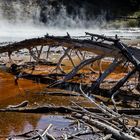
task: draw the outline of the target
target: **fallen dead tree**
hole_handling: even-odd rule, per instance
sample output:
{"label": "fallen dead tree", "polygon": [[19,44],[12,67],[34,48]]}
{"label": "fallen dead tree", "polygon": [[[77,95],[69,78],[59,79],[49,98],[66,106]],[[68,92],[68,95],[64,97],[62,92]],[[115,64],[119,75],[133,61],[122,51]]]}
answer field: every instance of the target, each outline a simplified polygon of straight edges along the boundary
{"label": "fallen dead tree", "polygon": [[[69,107],[63,106],[47,106],[31,107],[25,107],[9,108],[10,107],[6,108],[0,109],[0,112],[14,112],[29,113],[49,113],[53,112],[64,113],[70,113],[75,112],[80,113],[84,112],[81,110],[80,112],[79,107],[76,106],[78,105],[75,106],[67,106]],[[119,109],[117,110],[120,115],[121,113],[122,117],[125,116],[129,117],[129,118],[133,118],[135,120],[139,120],[140,118],[140,117],[133,117],[133,115],[139,115],[140,113],[140,109],[138,108],[122,108],[124,109]],[[96,107],[85,107],[83,108],[90,112],[96,113],[100,113],[99,114],[103,112]],[[13,104],[12,106],[14,106]],[[125,114],[127,115],[124,115]],[[132,114],[132,117],[131,116]]]}
{"label": "fallen dead tree", "polygon": [[[117,39],[110,39],[106,37],[98,35],[92,34],[89,35],[97,37],[97,40],[100,39],[104,39],[98,42],[98,41],[96,41],[87,39],[82,40],[74,39],[70,38],[66,36],[64,37],[46,36],[43,38],[39,38],[27,39],[23,41],[19,42],[18,42],[4,46],[1,46],[0,49],[0,53],[9,52],[9,54],[13,52],[13,51],[17,51],[25,48],[28,49],[35,48],[33,47],[40,46],[47,46],[45,45],[52,46],[63,46],[67,48],[73,49],[77,49],[81,51],[87,51],[92,52],[96,54],[101,55],[110,56],[114,58],[114,56],[120,56],[120,52],[119,49],[114,46],[114,42],[120,41]],[[130,47],[128,47],[128,50],[135,55],[137,59],[140,59],[140,50],[136,48]],[[111,43],[106,43],[103,42],[106,41],[113,42]]]}
{"label": "fallen dead tree", "polygon": [[[70,37],[70,35],[62,37],[60,36],[52,36],[46,35],[45,37],[41,38],[36,38],[30,39],[0,47],[0,53],[8,52],[8,55],[11,61],[11,55],[13,51],[17,51],[23,49],[28,49],[29,53],[36,62],[39,63],[40,57],[44,46],[48,46],[48,49],[46,53],[46,62],[50,54],[50,51],[52,47],[57,47],[61,46],[64,53],[59,59],[54,70],[49,74],[53,74],[54,71],[58,72],[59,70],[61,74],[65,74],[60,78],[62,79],[57,78],[54,80],[57,80],[53,83],[50,82],[50,86],[48,87],[56,86],[54,85],[60,84],[59,85],[74,78],[77,74],[83,67],[90,66],[90,70],[92,70],[91,64],[92,66],[96,61],[100,61],[104,58],[106,57],[110,57],[114,59],[113,61],[107,69],[102,73],[100,71],[100,74],[97,80],[93,81],[91,85],[89,93],[92,93],[99,88],[101,84],[105,79],[106,77],[112,73],[115,69],[121,65],[126,63],[129,62],[132,68],[129,72],[110,89],[110,93],[111,95],[121,88],[135,73],[140,71],[140,50],[137,48],[129,47],[121,42],[117,37],[113,38],[109,38],[105,36],[98,35],[90,33],[86,33],[87,36],[84,37],[84,39],[76,39],[72,37]],[[71,71],[67,73],[63,70],[62,66],[62,62],[66,57],[68,58],[72,65]],[[80,63],[76,65],[75,64],[73,60],[72,55],[73,52],[80,60]],[[87,53],[88,58],[85,57],[86,52],[87,52],[93,53],[90,58]],[[21,77],[22,77],[20,72],[16,79],[20,78]],[[41,46],[39,50],[37,46]]]}
{"label": "fallen dead tree", "polygon": [[[42,38],[32,39],[26,40],[19,42],[0,47],[0,53],[8,52],[8,55],[11,61],[11,55],[13,51],[17,51],[25,48],[29,50],[29,53],[36,63],[30,62],[29,68],[31,68],[31,74],[23,71],[28,68],[23,65],[15,66],[11,71],[16,71],[15,84],[18,84],[18,80],[20,77],[30,79],[44,83],[49,84],[47,88],[51,87],[55,87],[65,89],[70,89],[74,90],[80,93],[76,94],[67,93],[67,96],[83,96],[89,100],[89,102],[93,104],[94,108],[83,107],[75,103],[71,106],[67,107],[63,106],[41,106],[33,108],[26,107],[28,103],[28,101],[21,103],[17,105],[9,105],[9,107],[0,110],[0,112],[11,112],[34,113],[49,113],[55,112],[68,114],[79,122],[91,128],[95,128],[102,132],[101,139],[111,139],[111,138],[127,140],[137,140],[139,139],[138,135],[140,135],[140,129],[138,125],[140,119],[138,115],[140,114],[139,103],[140,98],[138,94],[132,94],[130,90],[130,92],[125,92],[120,89],[135,73],[140,71],[140,50],[136,48],[129,47],[122,43],[116,36],[114,39],[99,35],[87,33],[88,37],[83,39],[75,39],[69,36],[62,37],[48,36],[48,35]],[[115,85],[110,88],[112,89],[100,89],[101,84],[105,81],[105,78],[109,76],[117,68],[121,65],[126,65],[126,64],[130,65],[131,69],[123,76],[121,80],[116,81]],[[110,65],[103,71],[99,70],[99,77],[93,81],[90,75],[94,70],[92,66],[95,62],[100,61],[107,57],[111,57]],[[71,80],[76,77],[81,80],[86,74],[78,72],[85,67],[89,67],[91,71],[89,75],[91,79],[90,84],[83,84],[75,83]],[[49,56],[52,52],[51,53],[51,48],[61,46],[63,53],[57,53],[61,55],[57,62],[52,62],[48,61]],[[40,62],[48,68],[53,67],[53,71],[49,71],[49,74],[32,74],[35,69],[35,65],[40,64]],[[138,107],[136,108],[122,108],[124,109],[117,108],[117,102],[118,98],[121,99],[120,102],[128,102],[137,101]],[[34,135],[28,139],[34,138],[45,139],[46,137],[54,140],[55,139],[51,134],[50,136],[45,129],[44,133],[38,132]],[[72,65],[70,71],[65,71],[63,61],[66,57]],[[101,96],[107,97],[110,99],[106,102],[95,102],[98,98],[99,92]],[[82,134],[83,130],[70,135],[63,136],[64,139],[73,138],[77,136]],[[48,50],[45,51],[46,57],[41,61],[41,55],[44,46],[48,46]],[[80,60],[79,64],[75,64],[73,57],[76,56]],[[51,93],[47,93],[51,95],[62,95],[62,93]],[[114,104],[110,108],[106,104],[110,102]],[[133,121],[135,125],[128,123],[129,121]],[[41,45],[40,49],[36,48]],[[47,134],[44,136],[43,134]]]}
{"label": "fallen dead tree", "polygon": [[[133,130],[131,130],[132,125],[131,127],[124,121],[128,120],[127,115],[126,116],[122,116],[117,112],[115,111],[103,104],[99,104],[89,96],[83,92],[82,88],[81,87],[81,91],[84,97],[88,99],[94,105],[105,115],[101,116],[99,114],[95,114],[78,105],[77,105],[82,112],[82,113],[77,114],[77,113],[72,116],[75,117],[87,123],[92,126],[96,126],[97,128],[101,130],[105,133],[110,134],[112,134],[112,137],[119,140],[119,139],[126,140],[138,140],[139,138],[134,135],[135,134],[131,132],[134,130],[136,132],[133,128]],[[137,122],[136,125],[135,127],[137,128],[138,124]],[[122,129],[120,129],[120,126],[122,126]],[[137,120],[138,122],[139,118],[137,118]],[[130,119],[131,115],[129,118]],[[134,119],[133,116],[132,118]]]}
{"label": "fallen dead tree", "polygon": [[114,138],[118,139],[119,140],[119,139],[124,140],[138,140],[138,138],[136,138],[126,133],[122,132],[121,132],[118,130],[113,128],[113,127],[101,122],[97,120],[90,119],[90,117],[81,115],[80,114],[78,115],[79,114],[75,115],[75,117],[81,119],[87,123],[89,123],[91,125],[95,126],[99,129],[104,131],[106,133],[112,134]]}
{"label": "fallen dead tree", "polygon": [[[55,112],[68,114],[66,118],[71,119],[72,117],[72,120],[79,123],[84,124],[84,127],[88,126],[91,129],[95,131],[95,128],[99,130],[98,134],[101,130],[102,135],[99,137],[105,137],[108,135],[110,135],[109,139],[110,138],[114,138],[118,140],[120,139],[125,140],[138,140],[139,138],[140,133],[139,132],[140,128],[139,127],[138,122],[140,118],[132,114],[131,110],[127,110],[129,111],[127,113],[125,109],[123,110],[118,110],[118,112],[116,112],[110,108],[102,104],[98,104],[84,93],[82,94],[88,99],[95,105],[96,105],[96,108],[89,108],[83,107],[73,102],[74,106],[72,107],[68,107],[48,106],[32,108],[22,107],[16,108],[12,108],[0,109],[0,112],[10,112],[39,113],[51,113]],[[56,139],[51,134],[47,133],[46,134],[47,130],[46,128],[45,131],[41,132],[36,130],[19,135],[11,136],[10,138],[16,139],[21,138],[27,138],[31,139],[31,137],[35,139],[46,136],[50,138],[51,139]],[[79,136],[83,134],[89,134],[84,131],[80,129],[81,131],[74,134],[68,135],[69,138],[75,138],[75,136]],[[131,120],[136,121],[136,125],[132,126],[133,125],[128,124],[129,120]],[[131,115],[122,114],[124,113],[124,112],[129,114],[131,111]],[[89,133],[92,135],[96,134],[96,132]],[[71,117],[68,116],[70,115]],[[38,133],[35,132],[37,131]],[[42,135],[45,134],[47,135]]]}
{"label": "fallen dead tree", "polygon": [[[66,75],[62,74],[58,75],[60,74],[41,75],[33,74],[22,73],[22,78],[24,78],[32,80],[36,82],[38,82],[38,81],[42,83],[52,85],[52,83],[55,83],[59,76],[61,77]],[[73,82],[67,81],[63,81],[65,82],[61,82],[61,84],[57,84],[52,87],[66,90],[67,96],[79,96],[80,91],[81,92],[79,88],[80,87],[80,83]],[[140,98],[139,94],[136,94],[131,91],[119,90],[119,94],[117,94],[116,98],[120,98],[118,99],[128,102],[137,101],[137,103],[140,99]],[[109,92],[109,89],[102,88],[98,88],[98,89],[94,91],[94,95],[100,95],[100,96],[109,98],[110,99],[112,97],[113,93]],[[83,90],[84,90],[84,92],[88,93],[90,91],[91,85],[85,84],[83,84],[81,85]],[[65,96],[64,94],[60,92],[61,93],[55,93],[54,91],[54,95],[58,95],[61,96],[63,94]],[[76,93],[72,94],[71,91],[75,91]],[[97,100],[99,99],[95,97],[97,96],[95,96],[93,97]],[[47,92],[44,91],[42,94],[46,93],[47,95]],[[79,77],[80,77],[80,73],[79,75],[75,75]],[[49,88],[49,86],[46,87]],[[51,93],[51,92],[49,93],[50,95]]]}

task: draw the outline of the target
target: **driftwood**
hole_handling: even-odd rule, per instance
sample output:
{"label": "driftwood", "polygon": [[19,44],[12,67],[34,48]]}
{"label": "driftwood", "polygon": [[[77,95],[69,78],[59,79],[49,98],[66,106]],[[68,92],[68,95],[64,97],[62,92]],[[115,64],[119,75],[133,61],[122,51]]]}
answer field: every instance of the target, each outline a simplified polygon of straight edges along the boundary
{"label": "driftwood", "polygon": [[44,129],[46,130],[40,135],[45,139],[44,137],[46,136],[49,140],[56,140],[52,135],[48,133],[48,131],[52,126],[52,124],[51,124],[46,128],[48,129]]}

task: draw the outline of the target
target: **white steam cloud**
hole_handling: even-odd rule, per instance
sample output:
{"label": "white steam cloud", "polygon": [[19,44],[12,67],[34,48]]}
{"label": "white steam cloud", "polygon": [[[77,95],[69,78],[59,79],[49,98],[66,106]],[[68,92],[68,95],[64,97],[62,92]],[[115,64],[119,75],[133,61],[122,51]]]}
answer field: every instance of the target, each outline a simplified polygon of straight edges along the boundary
{"label": "white steam cloud", "polygon": [[[56,14],[56,9],[54,8],[50,5],[44,4],[45,8],[44,12],[43,10],[43,16],[44,14],[47,21],[44,24],[41,19],[41,14],[42,10],[40,5],[37,2],[37,0],[0,0],[0,41],[16,41],[21,40],[27,38],[35,37],[39,37],[44,35],[48,33],[52,35],[66,35],[66,32],[68,32],[72,35],[84,35],[84,32],[87,31],[101,34],[101,30],[100,29],[106,25],[105,14],[107,13],[102,12],[101,16],[87,20],[86,16],[85,11],[83,8],[74,15],[68,15],[65,7],[62,4],[59,8],[59,10]],[[114,35],[114,32],[107,30],[103,30],[102,28],[102,34],[105,34]]]}
{"label": "white steam cloud", "polygon": [[[5,0],[0,0],[0,21],[3,21],[8,23],[17,24],[29,24],[40,25],[44,24],[40,21],[41,17],[41,6],[39,6],[35,0],[26,0],[26,2],[21,0],[11,0],[13,1]],[[60,6],[59,11],[56,15],[56,10],[53,6],[49,5],[48,6],[46,3],[44,12],[43,14],[47,20],[46,24],[44,26],[50,27],[69,28],[87,28],[104,25],[105,24],[105,20],[104,15],[100,16],[99,15],[96,19],[92,19],[88,20],[87,21],[84,9],[82,7],[81,10],[75,15],[68,15],[66,9],[63,5]]]}

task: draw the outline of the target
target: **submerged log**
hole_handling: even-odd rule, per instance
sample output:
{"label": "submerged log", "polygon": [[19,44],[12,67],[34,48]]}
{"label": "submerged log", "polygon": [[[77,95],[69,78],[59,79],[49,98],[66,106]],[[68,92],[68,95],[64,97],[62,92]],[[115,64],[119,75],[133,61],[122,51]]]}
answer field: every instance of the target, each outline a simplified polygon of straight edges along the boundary
{"label": "submerged log", "polygon": [[[79,111],[79,113],[82,113],[82,111],[79,110],[79,108],[80,107],[72,106],[73,107],[67,106],[69,107],[63,106],[42,106],[38,107],[30,107],[14,108],[6,108],[0,109],[0,112],[15,112],[30,113],[53,113],[51,112],[66,113],[66,114],[68,113],[77,112],[78,114],[78,109]],[[117,110],[119,114],[123,114],[121,115],[126,114],[127,114],[128,119],[129,118],[131,118],[131,115],[139,115],[140,113],[140,109],[138,108],[122,108],[124,109],[119,109]],[[102,113],[98,108],[94,107],[85,107],[85,109],[91,112],[96,113]],[[140,119],[140,117],[132,117],[133,120],[133,118],[137,120],[138,119]],[[123,115],[125,116],[127,116],[125,115]]]}

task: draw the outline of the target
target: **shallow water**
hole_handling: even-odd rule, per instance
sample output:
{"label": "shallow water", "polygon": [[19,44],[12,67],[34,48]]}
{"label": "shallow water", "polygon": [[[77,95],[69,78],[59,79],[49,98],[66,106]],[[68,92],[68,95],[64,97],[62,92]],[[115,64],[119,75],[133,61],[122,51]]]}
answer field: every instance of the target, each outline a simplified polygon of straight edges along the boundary
{"label": "shallow water", "polygon": [[[68,127],[68,126],[72,121],[69,120],[58,114],[57,115],[53,114],[54,115],[40,114],[33,114],[27,113],[29,114],[21,113],[0,113],[0,139],[8,136],[12,136],[12,135],[24,133],[29,131],[39,129],[44,130],[50,125],[48,124],[52,124],[53,126],[50,130],[51,134],[54,134],[52,135],[57,136],[62,135],[62,131],[58,131],[59,130],[61,130],[61,128]],[[57,130],[57,132],[55,132],[55,130],[56,128]]]}
{"label": "shallow water", "polygon": [[[33,81],[25,79],[20,78],[18,81],[18,85],[15,84],[14,80],[14,76],[1,70],[0,73],[0,108],[4,108],[8,106],[9,105],[15,105],[20,103],[23,101],[28,100],[29,102],[28,107],[34,107],[47,105],[64,106],[68,106],[72,105],[72,101],[85,106],[91,106],[91,105],[87,100],[80,96],[64,96],[52,95],[48,95],[47,92],[61,92],[65,90],[55,89],[51,88],[51,89],[46,88],[46,85],[42,84],[39,84]],[[62,116],[57,116],[53,113],[52,115],[46,114],[36,114],[16,113],[0,113],[0,127],[1,135],[9,135],[23,133],[31,130],[40,128],[44,130],[50,120],[52,124],[58,122],[58,127],[61,127],[61,125],[67,125],[68,123],[69,122],[66,123]],[[121,77],[125,73],[121,73],[121,68],[117,68],[115,72],[120,72],[116,78],[116,73],[110,74],[112,75],[108,78],[114,78],[116,79]],[[107,61],[103,66],[102,68],[105,69],[109,64]],[[36,71],[33,72],[38,72],[39,68],[42,70],[41,67],[36,67]],[[94,68],[98,70],[98,64],[96,67],[96,64]],[[86,67],[82,72],[87,72],[87,71]],[[85,80],[84,80],[84,82],[89,82]],[[60,117],[60,120],[57,118]],[[75,80],[78,81],[79,79]],[[6,124],[4,123],[7,122]]]}
{"label": "shallow water", "polygon": [[[14,78],[14,76],[10,74],[3,71],[0,71],[0,108],[4,108],[8,106],[9,105],[15,105],[20,103],[25,100],[29,101],[28,107],[36,107],[40,105],[47,105],[64,106],[68,106],[72,104],[71,101],[79,102],[79,103],[87,105],[89,103],[84,99],[80,97],[66,96],[61,96],[42,94],[41,92],[45,90],[46,92],[46,90],[45,85],[42,84],[38,84],[32,81],[24,79],[21,79],[18,81],[18,85],[15,85]],[[39,129],[45,129],[50,123],[54,125],[55,127],[60,129],[65,126],[66,127],[69,123],[69,121],[63,118],[63,116],[54,113],[52,114],[33,114],[27,113],[29,114],[23,113],[0,113],[0,139],[1,139],[10,135],[19,134],[30,131],[30,130]],[[57,89],[48,89],[47,91],[56,91],[61,92],[61,90]],[[58,136],[58,133],[61,134],[57,129],[57,132],[53,131],[54,135]]]}
{"label": "shallow water", "polygon": [[[71,105],[71,101],[79,102],[81,104],[89,105],[88,102],[84,99],[80,97],[64,96],[55,96],[45,94],[41,94],[42,91],[46,90],[45,85],[41,84],[38,84],[32,81],[24,79],[20,79],[17,86],[14,81],[14,77],[10,74],[3,71],[0,71],[0,108],[3,108],[8,106],[9,105],[13,105],[18,104],[25,100],[29,100],[29,107],[35,107],[39,105],[46,105],[67,106]],[[10,135],[23,133],[34,129],[45,129],[50,123],[54,125],[55,127],[60,128],[63,126],[67,126],[70,122],[62,117],[61,115],[51,114],[36,114],[16,113],[0,113],[0,137],[2,137]],[[4,42],[17,41],[33,37],[39,37],[43,36],[47,33],[51,34],[52,35],[66,35],[66,32],[68,32],[72,35],[85,35],[84,33],[85,31],[95,33],[104,34],[109,36],[113,36],[118,33],[118,36],[124,36],[128,38],[132,38],[132,35],[135,39],[140,37],[140,30],[139,28],[131,29],[113,30],[115,29],[104,30],[96,29],[64,29],[66,30],[58,29],[52,29],[50,28],[48,29],[44,27],[38,27],[30,26],[32,27],[25,26],[23,29],[23,26],[11,26],[11,28],[7,28],[5,27],[1,28],[0,41],[0,42]],[[116,73],[114,73],[115,74],[111,76],[115,78],[119,78],[123,75],[119,74],[116,77]],[[51,91],[61,91],[58,89],[51,89]],[[59,132],[62,132],[57,130],[57,133],[53,132],[58,135]]]}

